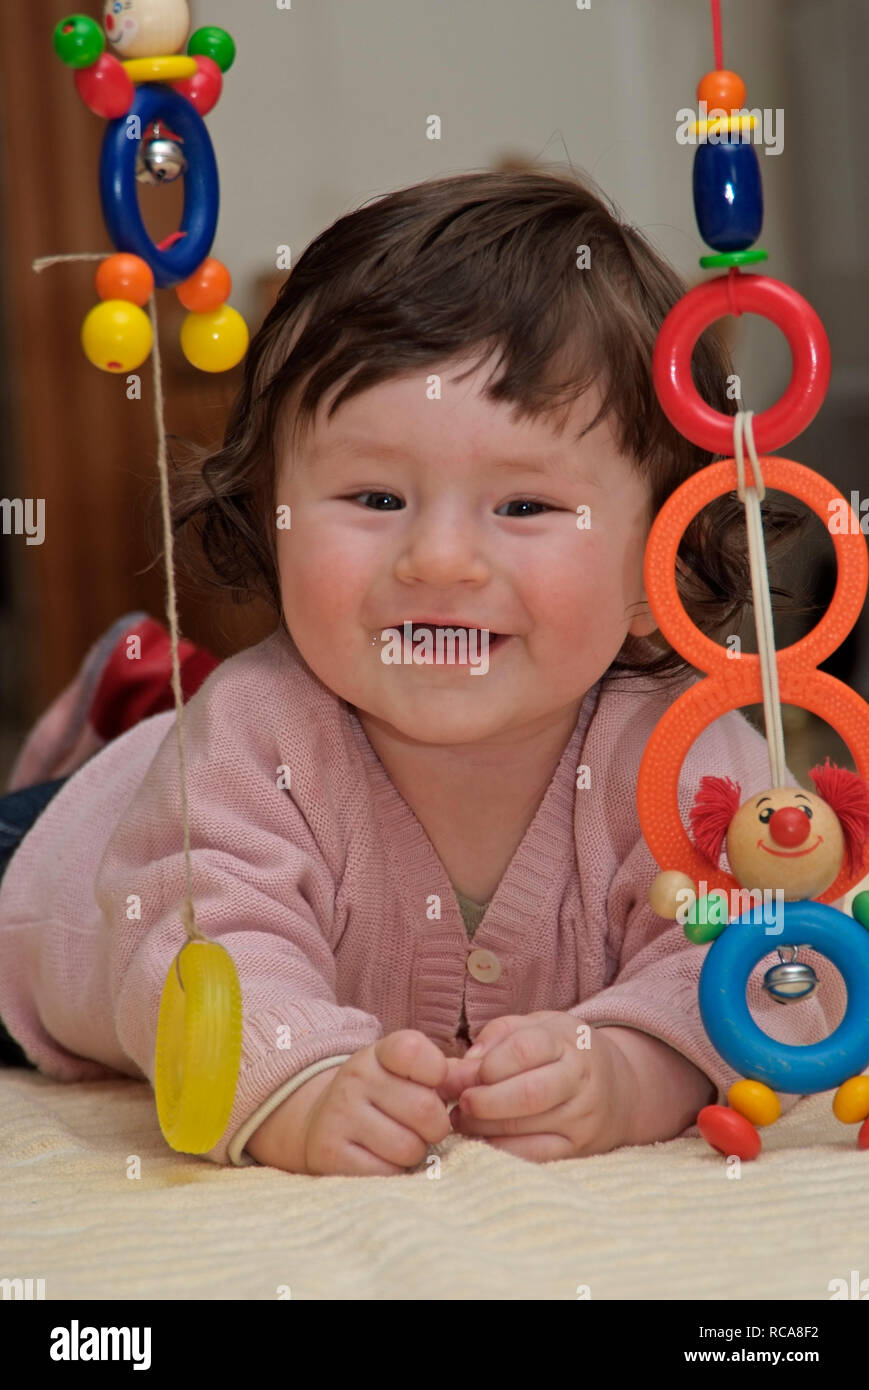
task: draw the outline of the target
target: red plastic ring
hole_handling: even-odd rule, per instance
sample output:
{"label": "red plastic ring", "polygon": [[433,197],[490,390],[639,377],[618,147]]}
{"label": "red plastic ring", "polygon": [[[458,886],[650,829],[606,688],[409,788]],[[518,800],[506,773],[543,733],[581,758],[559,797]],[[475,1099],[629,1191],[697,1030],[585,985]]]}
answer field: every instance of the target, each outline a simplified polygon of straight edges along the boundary
{"label": "red plastic ring", "polygon": [[779,402],[751,419],[757,453],[774,451],[796,437],[817,414],[827,390],[831,370],[830,347],[823,323],[810,304],[788,285],[769,277],[731,272],[691,289],[670,311],[660,328],[653,355],[653,377],[658,399],[669,420],[687,439],[717,454],[730,455],[733,450],[733,418],[714,409],[701,399],[692,378],[691,365],[694,348],[702,332],[713,322],[732,313],[754,312],[770,320],[782,331],[790,346],[793,362],[791,381]]}

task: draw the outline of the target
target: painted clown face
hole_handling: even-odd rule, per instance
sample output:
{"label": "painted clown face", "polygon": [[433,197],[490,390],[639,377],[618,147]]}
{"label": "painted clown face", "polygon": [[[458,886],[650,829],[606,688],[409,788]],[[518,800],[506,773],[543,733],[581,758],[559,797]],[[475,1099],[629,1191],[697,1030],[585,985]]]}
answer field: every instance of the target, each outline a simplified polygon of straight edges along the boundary
{"label": "painted clown face", "polygon": [[726,838],[726,851],[734,876],[744,888],[782,890],[786,900],[816,898],[832,884],[841,869],[845,852],[845,840],[839,820],[829,804],[818,796],[797,788],[777,788],[754,795],[739,808],[729,825]]}
{"label": "painted clown face", "polygon": [[190,17],[187,0],[105,0],[103,8],[103,23],[108,41],[108,50],[122,61],[134,58],[169,55],[177,52],[185,42],[190,26]]}

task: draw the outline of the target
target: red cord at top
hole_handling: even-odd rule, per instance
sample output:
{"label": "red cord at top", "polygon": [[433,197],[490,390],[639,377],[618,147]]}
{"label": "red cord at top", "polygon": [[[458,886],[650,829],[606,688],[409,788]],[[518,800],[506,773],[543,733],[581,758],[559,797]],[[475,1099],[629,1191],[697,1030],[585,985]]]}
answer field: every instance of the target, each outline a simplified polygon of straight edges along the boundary
{"label": "red cord at top", "polygon": [[720,0],[710,0],[715,61],[715,69],[720,71],[723,67],[723,52],[720,5]]}

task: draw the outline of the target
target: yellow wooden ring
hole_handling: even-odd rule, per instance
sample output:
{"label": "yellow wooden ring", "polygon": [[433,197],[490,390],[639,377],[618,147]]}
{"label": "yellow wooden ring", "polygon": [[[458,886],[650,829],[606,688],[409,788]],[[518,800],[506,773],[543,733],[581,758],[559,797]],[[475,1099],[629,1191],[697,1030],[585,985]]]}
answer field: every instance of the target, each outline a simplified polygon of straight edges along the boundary
{"label": "yellow wooden ring", "polygon": [[742,115],[735,118],[730,116],[724,117],[715,117],[692,122],[689,128],[689,133],[693,135],[706,135],[711,130],[717,134],[728,133],[736,129],[741,133],[747,130],[752,131],[757,127],[757,118],[753,115]]}
{"label": "yellow wooden ring", "polygon": [[869,1114],[869,1076],[859,1075],[847,1080],[840,1085],[833,1099],[833,1112],[840,1121],[847,1124],[857,1123],[866,1119]]}
{"label": "yellow wooden ring", "polygon": [[175,1151],[198,1154],[213,1148],[222,1135],[232,1110],[240,1065],[242,1036],[241,990],[234,964],[227,951],[216,942],[189,940],[173,961],[163,989],[158,1021],[155,1063],[155,1093],[160,1127],[167,1142]]}
{"label": "yellow wooden ring", "polygon": [[186,55],[169,55],[144,57],[123,61],[121,65],[134,84],[150,81],[175,81],[194,76],[197,70],[196,58]]}
{"label": "yellow wooden ring", "polygon": [[774,1123],[781,1115],[781,1105],[775,1092],[764,1083],[749,1079],[743,1079],[733,1083],[728,1092],[729,1106],[756,1126],[761,1127]]}

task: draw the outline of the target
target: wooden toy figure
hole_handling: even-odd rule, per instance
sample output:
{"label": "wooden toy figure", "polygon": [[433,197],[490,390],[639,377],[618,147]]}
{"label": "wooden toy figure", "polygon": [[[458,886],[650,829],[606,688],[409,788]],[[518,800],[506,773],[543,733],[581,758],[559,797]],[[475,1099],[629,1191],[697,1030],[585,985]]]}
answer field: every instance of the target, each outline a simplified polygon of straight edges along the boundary
{"label": "wooden toy figure", "polygon": [[[726,1155],[754,1159],[762,1147],[757,1127],[771,1124],[782,1112],[776,1091],[800,1095],[835,1090],[833,1111],[844,1123],[861,1123],[857,1146],[869,1145],[869,1029],[869,893],[857,892],[850,916],[833,906],[869,872],[869,707],[859,695],[818,667],[842,642],[859,617],[869,582],[867,546],[855,516],[846,536],[828,529],[836,553],[837,583],[828,611],[808,634],[783,650],[776,650],[760,503],[768,486],[801,499],[827,527],[832,506],[848,515],[848,503],[822,475],[771,453],[792,439],[815,417],[831,376],[829,343],[818,315],[791,287],[764,275],[743,273],[743,266],[768,259],[766,250],[753,246],[762,225],[762,197],[756,156],[742,141],[755,118],[742,110],[746,84],[723,64],[719,0],[711,0],[716,67],[698,83],[697,98],[722,110],[695,123],[694,202],[699,231],[713,252],[700,258],[701,267],[725,272],[687,292],[665,316],[654,348],[655,393],[667,418],[688,440],[714,454],[734,453],[688,477],[659,510],[647,540],[643,576],[649,604],[662,635],[704,678],[684,690],[657,723],[640,763],[637,791],[638,814],[648,847],[662,870],[648,892],[650,904],[660,915],[681,920],[690,942],[709,945],[700,976],[698,1000],[703,1025],[718,1054],[741,1077],[728,1091],[729,1106],[711,1105],[701,1110],[696,1123],[709,1144]],[[682,537],[703,506],[735,489],[744,506],[758,654],[726,651],[698,628],[684,608],[675,577]],[[700,397],[690,371],[693,349],[702,331],[727,314],[757,313],[777,324],[788,340],[794,368],[782,399],[755,418],[741,407],[735,416],[716,410]],[[743,800],[741,789],[725,776],[704,776],[690,811],[693,843],[681,823],[679,773],[690,745],[717,717],[762,700],[770,760],[769,786]],[[820,986],[812,966],[796,957],[802,945],[829,959],[841,973],[849,996],[843,1020],[827,1039],[805,1046],[784,1045],[760,1030],[747,1007],[746,988],[751,971],[772,951],[779,950],[779,963],[767,969],[762,986],[782,1005],[806,998]],[[827,763],[811,770],[814,792],[786,784],[781,701],[810,710],[840,733],[856,763],[857,774]],[[742,444],[750,454],[751,478],[746,476]],[[718,868],[725,843],[730,871]]]}
{"label": "wooden toy figure", "polygon": [[[89,16],[73,15],[61,20],[54,30],[55,52],[75,73],[75,87],[88,108],[108,121],[100,162],[100,194],[106,227],[119,254],[102,260],[95,283],[101,302],[88,313],[82,326],[82,346],[88,359],[102,370],[118,374],[136,369],[148,356],[153,344],[153,325],[144,310],[156,288],[173,287],[188,313],[181,326],[181,348],[190,363],[203,371],[221,372],[238,364],[247,349],[249,335],[243,317],[227,303],[232,284],[228,268],[209,254],[216,232],[219,198],[216,158],[202,117],[214,107],[222,92],[222,75],[234,61],[235,45],[229,33],[215,26],[202,27],[189,37],[186,53],[180,53],[191,22],[186,0],[104,0],[103,29]],[[180,227],[157,245],[150,237],[139,210],[137,183],[161,183],[185,179],[184,208]]]}
{"label": "wooden toy figure", "polygon": [[190,16],[187,0],[105,0],[103,8],[103,24],[111,50],[120,60],[156,56],[176,53],[181,48],[190,26]]}

